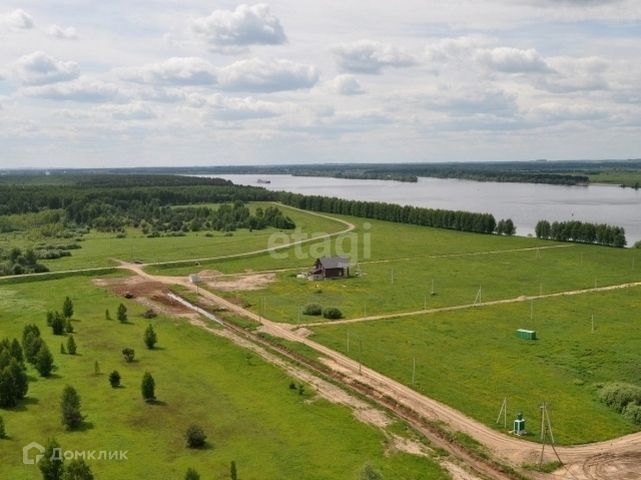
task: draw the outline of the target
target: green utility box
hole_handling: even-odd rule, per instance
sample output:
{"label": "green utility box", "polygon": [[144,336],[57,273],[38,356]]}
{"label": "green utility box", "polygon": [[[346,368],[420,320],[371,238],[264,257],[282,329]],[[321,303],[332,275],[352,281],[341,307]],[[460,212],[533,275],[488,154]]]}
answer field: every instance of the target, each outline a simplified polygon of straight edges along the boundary
{"label": "green utility box", "polygon": [[536,331],[532,330],[523,329],[519,329],[515,332],[517,333],[517,337],[522,339],[529,340],[537,340],[537,338]]}
{"label": "green utility box", "polygon": [[525,420],[523,417],[522,413],[519,413],[514,421],[514,424],[513,433],[517,435],[522,435],[526,434],[525,425]]}

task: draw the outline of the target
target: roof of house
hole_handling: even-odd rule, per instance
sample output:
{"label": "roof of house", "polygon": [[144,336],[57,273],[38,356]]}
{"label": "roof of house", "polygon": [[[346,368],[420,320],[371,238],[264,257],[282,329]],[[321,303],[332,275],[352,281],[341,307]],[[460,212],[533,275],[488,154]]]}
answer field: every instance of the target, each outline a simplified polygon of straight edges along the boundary
{"label": "roof of house", "polygon": [[332,257],[323,257],[318,259],[323,267],[323,268],[327,269],[340,268],[348,268],[350,265],[349,259],[347,257],[337,256]]}

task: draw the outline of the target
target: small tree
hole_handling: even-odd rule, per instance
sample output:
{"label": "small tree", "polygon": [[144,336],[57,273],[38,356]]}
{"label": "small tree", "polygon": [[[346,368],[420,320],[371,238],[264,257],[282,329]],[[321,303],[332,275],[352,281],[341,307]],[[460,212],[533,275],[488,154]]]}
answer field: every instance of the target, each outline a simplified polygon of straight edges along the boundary
{"label": "small tree", "polygon": [[63,391],[61,403],[62,419],[62,424],[69,430],[74,430],[81,426],[84,419],[80,411],[81,402],[80,397],[75,389],[71,386],[66,386]]}
{"label": "small tree", "polygon": [[230,467],[230,476],[231,480],[237,480],[237,470],[235,461],[232,461]]}
{"label": "small tree", "polygon": [[135,357],[135,353],[134,349],[130,348],[127,347],[122,350],[122,354],[126,362],[129,363],[133,362],[133,361]]}
{"label": "small tree", "polygon": [[112,388],[116,388],[120,386],[121,378],[120,374],[116,369],[109,374],[109,381],[112,387]]}
{"label": "small tree", "polygon": [[111,317],[109,309],[106,309],[105,312],[105,319],[107,320],[111,320]]}
{"label": "small tree", "polygon": [[144,333],[144,342],[148,349],[153,349],[155,345],[157,342],[157,336],[153,327],[150,323]]}
{"label": "small tree", "polygon": [[189,448],[201,448],[205,446],[206,439],[207,437],[203,430],[200,426],[196,425],[192,425],[188,427],[185,436],[188,449]]}
{"label": "small tree", "polygon": [[189,468],[187,471],[185,476],[185,480],[200,480],[200,476],[196,470],[192,468]]}
{"label": "small tree", "polygon": [[54,364],[53,357],[50,351],[45,343],[41,341],[40,347],[36,356],[35,362],[35,366],[39,373],[43,377],[49,377],[53,369]]}
{"label": "small tree", "polygon": [[143,376],[141,387],[141,391],[143,399],[147,402],[152,402],[155,398],[155,382],[152,376],[149,372],[145,372]]}
{"label": "small tree", "polygon": [[100,366],[98,361],[96,360],[94,363],[94,373],[95,375],[99,375],[100,373]]}
{"label": "small tree", "polygon": [[68,337],[67,344],[67,350],[70,355],[75,355],[77,350],[77,346],[74,338],[72,334]]}
{"label": "small tree", "polygon": [[90,468],[83,459],[74,459],[67,465],[62,476],[62,480],[94,480],[94,476]]}
{"label": "small tree", "polygon": [[74,308],[72,300],[67,296],[64,301],[62,310],[63,316],[67,319],[71,319],[73,315],[74,311]]}
{"label": "small tree", "polygon": [[63,342],[62,344],[61,342],[60,347],[60,352],[61,354],[65,354],[67,353]]}
{"label": "small tree", "polygon": [[117,313],[117,317],[120,323],[127,323],[128,321],[127,309],[125,305],[121,303],[118,308]]}
{"label": "small tree", "polygon": [[41,459],[38,463],[38,466],[42,474],[44,480],[61,480],[64,466],[63,464],[64,460],[62,455],[54,455],[60,451],[60,446],[55,439],[51,439],[48,443]]}
{"label": "small tree", "polygon": [[56,311],[57,312],[53,312],[53,317],[51,323],[51,327],[54,335],[64,335],[66,326],[66,321],[64,317],[60,313]]}
{"label": "small tree", "polygon": [[3,418],[0,415],[0,439],[6,439],[7,437],[6,429],[5,426]]}
{"label": "small tree", "polygon": [[65,332],[68,333],[72,333],[74,332],[74,328],[72,323],[70,319],[66,319],[65,328]]}

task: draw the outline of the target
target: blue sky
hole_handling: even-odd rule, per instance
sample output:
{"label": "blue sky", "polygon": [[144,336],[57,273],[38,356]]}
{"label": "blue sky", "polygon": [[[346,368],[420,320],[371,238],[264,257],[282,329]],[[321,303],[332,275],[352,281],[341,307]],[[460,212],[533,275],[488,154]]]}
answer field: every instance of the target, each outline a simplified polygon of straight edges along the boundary
{"label": "blue sky", "polygon": [[261,164],[270,163],[454,161],[607,158],[641,157],[641,3],[637,0],[458,0],[338,1],[276,0],[266,3],[187,0],[96,1],[88,0],[0,2],[0,168]]}

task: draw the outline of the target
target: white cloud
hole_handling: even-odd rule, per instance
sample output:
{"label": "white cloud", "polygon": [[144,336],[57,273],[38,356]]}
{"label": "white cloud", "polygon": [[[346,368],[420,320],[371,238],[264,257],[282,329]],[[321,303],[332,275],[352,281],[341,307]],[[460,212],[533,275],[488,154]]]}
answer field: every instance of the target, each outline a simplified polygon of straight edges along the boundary
{"label": "white cloud", "polygon": [[78,77],[80,73],[79,65],[75,62],[58,60],[41,51],[37,51],[23,56],[16,61],[14,65],[14,72],[22,83],[29,85],[41,85],[58,82],[71,80]]}
{"label": "white cloud", "polygon": [[529,49],[525,50],[516,48],[504,47],[480,50],[477,54],[477,58],[481,63],[494,70],[505,73],[547,73],[553,71],[543,57],[534,49]]}
{"label": "white cloud", "polygon": [[157,117],[156,113],[148,106],[140,102],[132,102],[132,103],[120,105],[109,105],[100,107],[101,111],[108,113],[113,119],[126,121],[131,120],[139,121],[153,119]]}
{"label": "white cloud", "polygon": [[287,38],[278,18],[272,14],[268,5],[264,4],[258,4],[251,6],[242,3],[233,10],[216,10],[209,16],[192,20],[191,29],[197,36],[204,40],[212,50],[226,52],[253,45],[276,45],[285,43]]}
{"label": "white cloud", "polygon": [[79,79],[69,82],[48,85],[35,87],[29,87],[22,90],[23,95],[31,97],[60,101],[68,101],[92,103],[101,103],[122,100],[125,96],[116,85],[101,80],[88,77],[80,77]]}
{"label": "white cloud", "polygon": [[469,59],[478,49],[486,47],[493,43],[493,39],[483,36],[463,36],[452,38],[446,38],[430,43],[425,50],[425,58],[430,63],[441,63],[454,60]]}
{"label": "white cloud", "polygon": [[63,40],[75,40],[79,38],[79,35],[74,27],[70,27],[64,28],[54,24],[47,29],[46,34],[52,37]]}
{"label": "white cloud", "polygon": [[319,76],[318,70],[315,66],[293,62],[288,60],[276,60],[266,61],[256,58],[246,60],[241,60],[222,68],[218,72],[218,80],[221,87],[230,90],[266,92],[271,92],[302,89],[313,87],[318,82]]}
{"label": "white cloud", "polygon": [[534,85],[541,89],[555,93],[566,94],[576,92],[586,92],[602,90],[609,90],[609,85],[604,75],[608,68],[608,63],[603,59],[596,57],[575,58],[569,57],[556,57],[550,59],[550,63],[553,67],[556,73],[552,75],[548,75],[542,78],[534,79]]}
{"label": "white cloud", "polygon": [[239,121],[252,119],[271,118],[279,116],[292,109],[288,104],[281,104],[273,102],[264,101],[251,97],[238,98],[230,97],[226,97],[220,94],[214,94],[201,100],[200,105],[205,106],[209,109],[215,118],[226,121]]}
{"label": "white cloud", "polygon": [[361,40],[353,42],[335,45],[332,49],[339,67],[343,70],[352,72],[372,74],[377,74],[381,72],[383,68],[388,67],[398,68],[412,66],[415,62],[414,58],[399,48],[374,41],[368,40]]}
{"label": "white cloud", "polygon": [[605,110],[586,103],[575,103],[547,102],[536,106],[529,112],[535,119],[540,120],[557,122],[572,121],[585,121],[601,119],[605,118],[609,116],[608,112]]}
{"label": "white cloud", "polygon": [[409,94],[400,99],[412,103],[416,103],[429,111],[442,112],[452,117],[460,117],[478,115],[490,115],[496,117],[509,117],[515,115],[518,111],[517,97],[491,85],[482,85],[459,87],[444,87],[429,93]]}
{"label": "white cloud", "polygon": [[197,57],[173,57],[163,62],[145,65],[140,67],[134,67],[122,69],[118,72],[120,78],[127,81],[139,83],[173,85],[211,85],[217,83],[215,69],[212,64],[201,58]]}
{"label": "white cloud", "polygon": [[353,75],[346,74],[342,74],[336,76],[333,80],[329,82],[331,89],[336,93],[340,95],[356,95],[363,94],[364,90],[358,81]]}
{"label": "white cloud", "polygon": [[0,25],[3,25],[12,30],[24,30],[31,29],[35,26],[35,22],[30,14],[21,9],[17,9],[0,15]]}

